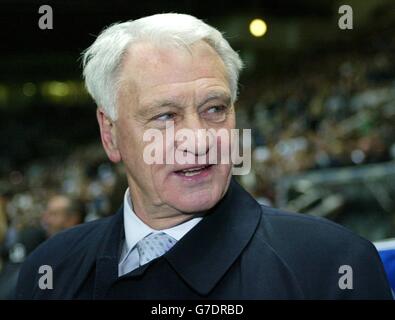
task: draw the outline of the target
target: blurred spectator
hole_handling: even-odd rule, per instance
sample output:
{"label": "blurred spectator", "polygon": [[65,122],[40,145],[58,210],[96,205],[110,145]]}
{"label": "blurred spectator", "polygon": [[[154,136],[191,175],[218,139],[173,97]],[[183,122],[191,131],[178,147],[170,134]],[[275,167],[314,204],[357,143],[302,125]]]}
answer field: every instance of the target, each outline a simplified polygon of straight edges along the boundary
{"label": "blurred spectator", "polygon": [[9,299],[13,297],[13,293],[17,279],[20,266],[29,254],[48,237],[50,237],[65,229],[84,222],[85,214],[84,205],[78,200],[62,194],[51,195],[48,201],[46,208],[41,216],[41,223],[42,227],[33,224],[13,227],[9,227],[6,235],[4,243],[1,247],[3,265],[0,274],[0,299]]}
{"label": "blurred spectator", "polygon": [[69,197],[65,195],[58,194],[51,197],[48,202],[46,209],[42,215],[41,219],[41,223],[44,229],[49,237],[63,230],[84,222],[85,215],[85,211],[82,203],[75,199]]}

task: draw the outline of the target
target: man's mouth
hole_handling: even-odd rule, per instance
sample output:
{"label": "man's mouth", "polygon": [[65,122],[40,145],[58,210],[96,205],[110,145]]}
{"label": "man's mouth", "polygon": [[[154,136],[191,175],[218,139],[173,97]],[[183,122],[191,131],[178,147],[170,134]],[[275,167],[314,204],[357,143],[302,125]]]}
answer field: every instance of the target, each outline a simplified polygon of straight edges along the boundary
{"label": "man's mouth", "polygon": [[196,176],[201,174],[206,173],[210,170],[213,165],[202,165],[198,166],[190,167],[188,168],[175,171],[175,173],[182,176],[189,177]]}

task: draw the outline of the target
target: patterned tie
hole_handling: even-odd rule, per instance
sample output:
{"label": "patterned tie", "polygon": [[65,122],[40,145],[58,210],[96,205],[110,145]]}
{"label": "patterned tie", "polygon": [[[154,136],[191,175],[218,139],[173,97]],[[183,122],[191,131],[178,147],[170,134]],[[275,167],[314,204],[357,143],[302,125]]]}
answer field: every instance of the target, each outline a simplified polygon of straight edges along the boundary
{"label": "patterned tie", "polygon": [[165,254],[168,250],[172,248],[177,241],[175,239],[163,232],[158,233],[152,233],[147,236],[138,242],[136,246],[139,254],[139,262],[140,266],[144,265],[152,260]]}

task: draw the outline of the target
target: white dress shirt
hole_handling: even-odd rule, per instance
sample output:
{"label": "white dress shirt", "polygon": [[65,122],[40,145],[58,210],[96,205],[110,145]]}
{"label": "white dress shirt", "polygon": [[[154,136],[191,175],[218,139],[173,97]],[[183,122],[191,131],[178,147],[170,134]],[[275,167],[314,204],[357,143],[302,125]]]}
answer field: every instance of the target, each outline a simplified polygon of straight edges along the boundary
{"label": "white dress shirt", "polygon": [[135,214],[131,200],[129,188],[125,191],[124,202],[124,226],[125,238],[118,267],[118,275],[119,277],[139,267],[139,256],[136,244],[142,239],[151,233],[157,233],[164,232],[173,238],[178,241],[197,224],[202,220],[202,217],[195,217],[183,223],[167,229],[159,230],[153,229],[147,225]]}

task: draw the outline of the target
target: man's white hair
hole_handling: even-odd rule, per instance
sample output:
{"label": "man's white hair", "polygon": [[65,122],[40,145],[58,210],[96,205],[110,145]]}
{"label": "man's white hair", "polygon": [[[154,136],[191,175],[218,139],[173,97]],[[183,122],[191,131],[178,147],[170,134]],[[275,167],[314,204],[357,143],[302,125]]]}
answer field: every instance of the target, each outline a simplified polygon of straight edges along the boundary
{"label": "man's white hair", "polygon": [[96,102],[112,120],[117,120],[117,94],[119,83],[117,78],[124,54],[130,46],[139,41],[149,41],[159,45],[166,45],[172,43],[188,47],[197,41],[202,40],[208,43],[218,54],[222,60],[226,69],[232,96],[232,102],[236,101],[239,75],[242,66],[242,62],[238,54],[231,47],[219,31],[200,20],[192,16],[184,14],[168,13],[166,14],[158,14],[138,19],[112,25],[102,31],[93,44],[83,52],[83,73],[87,90]]}

